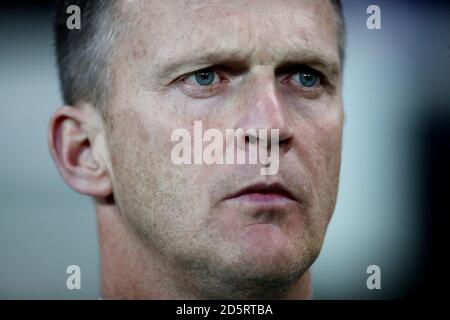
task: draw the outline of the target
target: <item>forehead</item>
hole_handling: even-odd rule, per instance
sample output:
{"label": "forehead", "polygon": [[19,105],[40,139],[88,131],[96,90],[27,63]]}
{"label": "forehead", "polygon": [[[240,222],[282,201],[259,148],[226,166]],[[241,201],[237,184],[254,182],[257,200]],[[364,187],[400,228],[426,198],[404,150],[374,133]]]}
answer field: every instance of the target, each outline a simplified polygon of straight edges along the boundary
{"label": "forehead", "polygon": [[278,59],[288,52],[307,50],[321,55],[331,62],[339,62],[336,14],[329,0],[231,0],[227,1],[209,0],[198,0],[136,1],[125,1],[122,9],[131,22],[129,28],[129,38],[143,47],[150,60],[157,62],[175,62],[181,58],[185,59],[200,52],[218,52],[222,50],[235,53],[240,58],[253,58],[263,63]]}

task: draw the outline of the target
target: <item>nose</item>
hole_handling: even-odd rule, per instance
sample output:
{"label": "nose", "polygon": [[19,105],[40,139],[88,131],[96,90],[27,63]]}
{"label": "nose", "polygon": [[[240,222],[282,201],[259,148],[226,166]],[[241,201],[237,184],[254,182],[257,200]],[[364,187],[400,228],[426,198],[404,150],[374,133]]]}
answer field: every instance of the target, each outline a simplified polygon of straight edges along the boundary
{"label": "nose", "polygon": [[[293,129],[289,118],[288,109],[283,97],[279,91],[274,74],[272,73],[254,75],[254,77],[243,87],[239,101],[240,105],[239,112],[239,116],[237,124],[237,128],[242,128],[247,133],[244,137],[246,145],[252,143],[267,143],[268,149],[273,142],[270,138],[272,129],[279,129],[279,147],[280,153],[285,153],[291,148],[293,137]],[[260,129],[267,129],[267,135],[258,135]],[[269,139],[266,141],[261,141],[264,139]]]}

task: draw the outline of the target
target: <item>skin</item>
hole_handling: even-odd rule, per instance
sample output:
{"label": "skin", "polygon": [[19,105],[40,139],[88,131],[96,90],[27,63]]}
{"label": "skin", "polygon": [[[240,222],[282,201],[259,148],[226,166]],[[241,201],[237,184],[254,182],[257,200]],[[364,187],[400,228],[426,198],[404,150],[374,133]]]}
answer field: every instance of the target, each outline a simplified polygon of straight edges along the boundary
{"label": "skin", "polygon": [[[338,51],[336,16],[329,1],[290,0],[282,1],[210,1],[123,1],[121,8],[128,30],[114,52],[112,92],[104,115],[87,102],[79,102],[76,107],[64,106],[55,111],[50,124],[49,137],[50,149],[61,175],[72,188],[95,199],[98,220],[102,275],[102,294],[103,298],[158,299],[265,298],[298,299],[311,297],[309,268],[319,254],[327,227],[335,206],[338,187],[343,119],[341,88],[341,68]],[[170,157],[174,143],[170,141],[171,132],[183,127],[192,132],[194,120],[203,121],[203,130],[210,128],[224,129],[253,128],[280,129],[280,168],[275,176],[261,176],[258,165],[174,165]],[[267,203],[260,204],[228,196],[253,183],[282,183],[298,199],[280,204]],[[294,80],[296,65],[306,65],[323,73],[320,84],[308,89]],[[220,78],[214,85],[205,88],[195,84],[189,73],[212,66]]]}

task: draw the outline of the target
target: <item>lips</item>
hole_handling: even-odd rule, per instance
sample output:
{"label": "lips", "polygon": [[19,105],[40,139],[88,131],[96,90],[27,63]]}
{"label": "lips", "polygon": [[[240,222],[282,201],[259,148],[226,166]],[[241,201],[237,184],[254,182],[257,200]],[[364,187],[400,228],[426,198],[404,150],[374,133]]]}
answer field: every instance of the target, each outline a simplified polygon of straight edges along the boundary
{"label": "lips", "polygon": [[273,203],[282,201],[285,202],[295,201],[297,202],[300,200],[292,194],[285,186],[280,183],[274,183],[268,184],[260,183],[251,185],[242,189],[237,192],[226,197],[225,200],[240,200],[253,202],[260,203]]}

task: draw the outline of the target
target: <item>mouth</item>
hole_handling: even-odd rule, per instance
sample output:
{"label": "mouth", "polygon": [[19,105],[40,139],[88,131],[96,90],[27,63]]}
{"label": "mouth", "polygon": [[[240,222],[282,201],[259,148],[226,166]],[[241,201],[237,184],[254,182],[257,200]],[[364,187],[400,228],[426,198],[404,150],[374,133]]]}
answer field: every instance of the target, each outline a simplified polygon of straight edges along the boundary
{"label": "mouth", "polygon": [[231,200],[254,203],[257,204],[279,205],[280,204],[288,204],[294,202],[298,203],[299,199],[292,194],[283,184],[277,183],[263,184],[265,183],[259,183],[246,187],[231,195],[226,197],[225,200]]}

